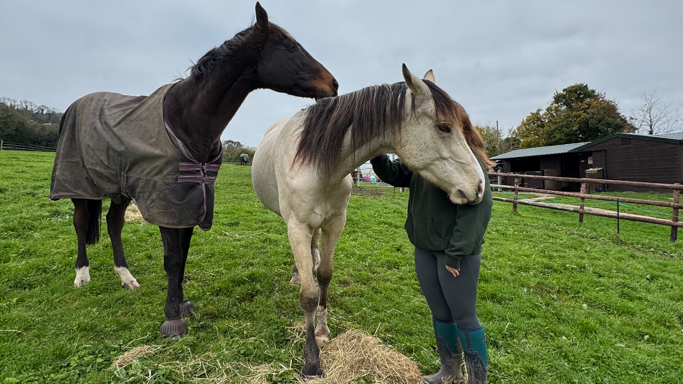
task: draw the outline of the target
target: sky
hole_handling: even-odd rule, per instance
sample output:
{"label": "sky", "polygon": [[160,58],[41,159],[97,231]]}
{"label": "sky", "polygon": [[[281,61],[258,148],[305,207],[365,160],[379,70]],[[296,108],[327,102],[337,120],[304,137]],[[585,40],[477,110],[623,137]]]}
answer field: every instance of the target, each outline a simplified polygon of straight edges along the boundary
{"label": "sky", "polygon": [[[548,107],[554,93],[576,83],[585,83],[618,103],[621,113],[628,116],[643,103],[643,93],[656,91],[662,101],[683,112],[683,1],[576,0],[566,1],[353,0],[260,0],[272,21],[284,28],[338,79],[340,95],[372,85],[402,81],[401,66],[404,62],[418,77],[433,68],[437,84],[463,105],[476,125],[498,124],[504,133],[517,126],[530,112]],[[188,75],[187,68],[207,52],[253,23],[255,1],[120,0],[114,1],[58,0],[0,0],[0,97],[23,100],[64,111],[73,101],[91,92],[111,91],[129,95],[148,95],[159,87]],[[256,148],[269,125],[315,102],[263,89],[252,92],[222,134],[222,140],[234,140]]]}

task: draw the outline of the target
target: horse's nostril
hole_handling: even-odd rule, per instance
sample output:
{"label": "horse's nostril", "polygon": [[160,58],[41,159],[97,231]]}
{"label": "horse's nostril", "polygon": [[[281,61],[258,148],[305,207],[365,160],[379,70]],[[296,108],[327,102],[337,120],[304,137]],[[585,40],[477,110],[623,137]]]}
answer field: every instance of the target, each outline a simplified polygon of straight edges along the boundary
{"label": "horse's nostril", "polygon": [[338,90],[339,85],[336,79],[333,79],[333,86],[335,90]]}

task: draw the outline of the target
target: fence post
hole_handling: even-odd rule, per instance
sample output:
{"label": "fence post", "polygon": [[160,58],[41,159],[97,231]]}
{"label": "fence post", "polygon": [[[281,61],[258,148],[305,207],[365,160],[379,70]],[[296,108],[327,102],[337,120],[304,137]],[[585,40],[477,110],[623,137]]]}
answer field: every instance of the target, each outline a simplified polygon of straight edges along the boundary
{"label": "fence post", "polygon": [[513,212],[517,212],[517,205],[516,201],[518,200],[518,188],[520,183],[520,179],[517,177],[515,177],[515,181],[514,186],[515,186],[514,193]]}
{"label": "fence post", "polygon": [[[680,189],[674,189],[673,196],[673,203],[675,204],[673,210],[672,219],[673,222],[678,222],[679,220],[678,218],[679,210],[675,205],[680,203]],[[671,230],[671,235],[670,240],[673,242],[677,240],[677,235],[678,227],[672,225]],[[674,186],[680,185],[680,183],[675,183]]]}
{"label": "fence post", "polygon": [[[585,200],[584,196],[580,198],[579,219],[579,223],[583,223],[584,212],[585,204],[584,206]],[[581,184],[580,193],[585,195],[587,192],[587,186],[586,182],[582,182]]]}
{"label": "fence post", "polygon": [[616,200],[617,208],[617,232],[619,235],[620,231],[620,203],[619,199]]}
{"label": "fence post", "polygon": [[0,140],[0,150],[4,150],[3,149],[4,140]]}

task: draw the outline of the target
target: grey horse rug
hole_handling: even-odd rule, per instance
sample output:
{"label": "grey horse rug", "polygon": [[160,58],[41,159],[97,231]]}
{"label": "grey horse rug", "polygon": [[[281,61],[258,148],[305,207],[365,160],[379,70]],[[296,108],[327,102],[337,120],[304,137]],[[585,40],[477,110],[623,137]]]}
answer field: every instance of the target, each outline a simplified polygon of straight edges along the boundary
{"label": "grey horse rug", "polygon": [[163,120],[163,103],[164,97],[171,84],[158,88],[152,95],[136,97],[107,92],[89,94],[73,103],[64,114],[60,129],[60,134],[51,182],[50,199],[72,198],[100,200],[109,198],[118,203],[124,198],[132,198],[145,220],[156,225],[174,228],[187,228],[197,226],[204,230],[210,229],[212,224],[214,201],[214,184],[222,160],[222,148],[216,148],[217,157],[207,163],[198,163]]}

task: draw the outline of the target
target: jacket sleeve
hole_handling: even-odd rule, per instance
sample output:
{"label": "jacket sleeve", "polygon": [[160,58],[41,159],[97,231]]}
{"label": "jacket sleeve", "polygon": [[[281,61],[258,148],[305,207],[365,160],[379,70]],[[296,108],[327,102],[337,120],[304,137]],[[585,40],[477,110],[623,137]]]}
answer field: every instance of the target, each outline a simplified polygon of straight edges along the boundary
{"label": "jacket sleeve", "polygon": [[460,261],[462,257],[469,256],[479,252],[481,246],[484,242],[484,237],[491,215],[492,203],[493,203],[489,185],[487,181],[485,188],[486,188],[482,201],[476,205],[465,205],[459,206],[456,215],[456,223],[448,247],[445,251],[446,255],[446,265],[456,269],[460,269]]}
{"label": "jacket sleeve", "polygon": [[376,174],[382,181],[397,187],[409,187],[411,178],[413,173],[407,166],[398,159],[394,161],[390,161],[387,155],[379,155],[371,160],[371,163]]}

